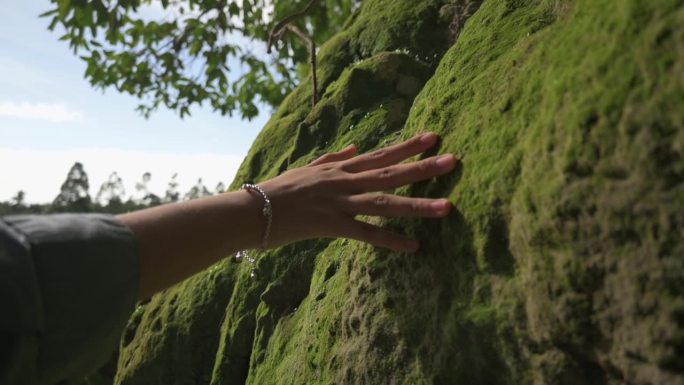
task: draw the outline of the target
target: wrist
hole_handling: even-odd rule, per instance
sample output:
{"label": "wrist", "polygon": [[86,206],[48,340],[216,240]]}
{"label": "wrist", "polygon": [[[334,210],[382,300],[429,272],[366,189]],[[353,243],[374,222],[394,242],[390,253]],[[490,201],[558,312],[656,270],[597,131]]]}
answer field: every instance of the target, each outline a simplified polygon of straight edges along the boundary
{"label": "wrist", "polygon": [[221,199],[222,203],[220,204],[222,215],[221,228],[225,229],[225,239],[230,241],[230,252],[241,250],[258,248],[261,244],[263,231],[265,225],[265,221],[261,214],[263,203],[259,196],[253,194],[245,190],[239,190],[237,191],[227,192],[215,197]]}
{"label": "wrist", "polygon": [[272,204],[270,198],[266,192],[261,186],[254,184],[243,184],[240,189],[246,192],[252,197],[257,199],[261,204],[259,212],[260,222],[262,224],[261,241],[258,247],[263,250],[268,249],[272,226]]}

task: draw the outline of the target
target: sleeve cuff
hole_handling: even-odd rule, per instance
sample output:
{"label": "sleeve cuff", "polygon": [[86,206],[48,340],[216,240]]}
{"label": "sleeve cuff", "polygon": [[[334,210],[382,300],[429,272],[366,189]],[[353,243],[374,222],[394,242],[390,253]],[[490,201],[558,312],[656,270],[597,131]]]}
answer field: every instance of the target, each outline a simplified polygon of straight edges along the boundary
{"label": "sleeve cuff", "polygon": [[45,328],[38,338],[38,370],[43,381],[52,383],[82,375],[94,370],[109,358],[118,344],[121,333],[136,303],[138,287],[138,262],[133,234],[122,224],[111,215],[89,214],[62,214],[47,216],[19,216],[4,218],[5,222],[24,235],[30,247],[43,306]]}

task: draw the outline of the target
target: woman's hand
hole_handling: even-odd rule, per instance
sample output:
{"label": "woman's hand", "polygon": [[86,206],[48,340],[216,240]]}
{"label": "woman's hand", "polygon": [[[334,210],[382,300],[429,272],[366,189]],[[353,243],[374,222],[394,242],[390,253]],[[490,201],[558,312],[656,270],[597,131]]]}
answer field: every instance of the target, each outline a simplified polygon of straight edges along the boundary
{"label": "woman's hand", "polygon": [[[272,229],[267,245],[273,247],[305,239],[346,237],[399,251],[414,251],[419,247],[416,241],[355,219],[356,215],[442,217],[448,214],[452,205],[445,199],[412,198],[371,193],[390,189],[450,172],[457,165],[454,155],[443,155],[400,165],[403,160],[423,152],[436,144],[437,136],[431,133],[418,136],[403,143],[360,156],[355,156],[355,148],[351,146],[340,152],[326,155],[305,167],[294,169],[261,184],[272,202]],[[180,203],[163,205],[118,216],[119,220],[129,227],[135,236],[140,264],[140,299],[145,298],[198,272],[225,256],[240,250],[260,247],[265,229],[265,219],[260,214],[264,204],[262,197],[251,191],[241,190]]]}
{"label": "woman's hand", "polygon": [[[374,192],[387,190],[445,174],[453,170],[458,160],[452,155],[441,155],[409,163],[399,164],[404,160],[427,150],[436,144],[438,137],[432,133],[426,133],[399,144],[355,157],[355,149],[353,145],[339,152],[325,155],[305,167],[294,169],[260,184],[271,200],[273,225],[267,246],[274,247],[305,239],[318,238],[350,238],[398,251],[412,252],[417,250],[418,242],[407,237],[355,219],[357,215],[393,217],[445,217],[449,212],[452,204],[445,199],[412,198]],[[253,192],[256,203],[263,205],[262,198]]]}

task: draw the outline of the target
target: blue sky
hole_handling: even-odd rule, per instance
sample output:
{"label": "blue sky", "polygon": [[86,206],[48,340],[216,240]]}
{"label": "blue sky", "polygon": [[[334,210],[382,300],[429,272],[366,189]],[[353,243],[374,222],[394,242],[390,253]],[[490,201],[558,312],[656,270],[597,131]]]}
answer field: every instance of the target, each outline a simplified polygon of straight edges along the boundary
{"label": "blue sky", "polygon": [[98,186],[115,170],[123,177],[128,193],[132,192],[134,184],[146,170],[152,173],[152,190],[161,194],[172,173],[178,172],[182,192],[190,187],[201,176],[210,189],[219,181],[230,182],[237,167],[268,117],[269,110],[250,122],[218,115],[209,109],[194,109],[191,117],[182,120],[171,111],[159,110],[147,120],[134,111],[138,103],[135,98],[109,90],[104,92],[92,89],[83,77],[85,65],[73,55],[66,43],[58,41],[59,35],[46,30],[48,20],[36,16],[51,7],[49,1],[5,1],[0,17],[0,200],[6,200],[21,188],[27,192],[27,199],[32,202],[45,202],[54,198],[71,164],[82,161],[91,180],[91,196],[96,194]]}

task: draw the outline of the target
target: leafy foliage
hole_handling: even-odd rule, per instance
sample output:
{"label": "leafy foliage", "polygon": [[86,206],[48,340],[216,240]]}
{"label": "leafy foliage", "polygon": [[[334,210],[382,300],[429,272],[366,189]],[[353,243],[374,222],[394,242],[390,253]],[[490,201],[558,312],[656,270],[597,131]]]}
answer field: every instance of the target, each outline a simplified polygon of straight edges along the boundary
{"label": "leafy foliage", "polygon": [[[271,0],[176,0],[50,0],[55,7],[41,15],[52,19],[49,28],[64,30],[63,39],[87,64],[85,75],[91,85],[99,89],[114,88],[142,99],[138,109],[145,117],[160,106],[165,106],[184,116],[189,115],[191,106],[207,103],[216,111],[224,115],[239,111],[242,118],[250,119],[258,115],[260,103],[276,107],[296,84],[299,76],[306,73],[308,53],[305,46],[291,36],[286,36],[283,44],[277,45],[274,59],[265,56],[265,41],[274,22],[302,8],[306,1],[280,1],[274,4]],[[317,42],[323,42],[336,32],[357,6],[361,0],[325,0],[318,3],[309,15],[296,23],[299,28],[314,36]]]}

